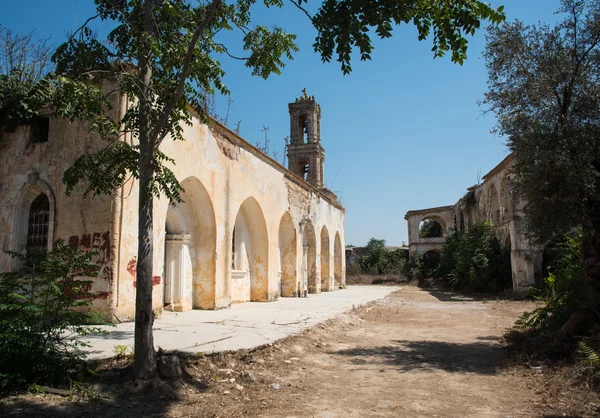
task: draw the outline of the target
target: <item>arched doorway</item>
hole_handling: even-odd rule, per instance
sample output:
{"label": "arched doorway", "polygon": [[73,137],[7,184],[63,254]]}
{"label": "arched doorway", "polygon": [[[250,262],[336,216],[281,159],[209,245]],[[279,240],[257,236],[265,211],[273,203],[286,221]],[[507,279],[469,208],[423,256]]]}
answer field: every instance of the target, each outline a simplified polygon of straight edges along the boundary
{"label": "arched doorway", "polygon": [[316,261],[316,237],[314,228],[311,222],[307,218],[304,222],[303,235],[303,270],[306,282],[308,293],[318,293],[320,289],[318,282],[317,266]]}
{"label": "arched doorway", "polygon": [[292,218],[287,211],[281,218],[279,229],[279,245],[280,263],[281,285],[280,291],[282,296],[287,297],[297,296],[296,264],[297,258],[297,252],[296,231],[294,227]]}
{"label": "arched doorway", "polygon": [[336,232],[334,243],[334,284],[335,288],[342,288],[344,283],[343,282],[343,275],[342,252],[342,247],[339,232]]}
{"label": "arched doorway", "polygon": [[165,265],[163,279],[163,296],[165,307],[177,311],[187,310],[192,308],[211,309],[215,307],[215,279],[216,225],[214,213],[211,201],[207,191],[198,179],[194,177],[189,177],[180,183],[184,190],[181,195],[184,202],[170,205],[167,211],[165,226]]}
{"label": "arched doorway", "polygon": [[232,269],[231,298],[232,302],[259,301],[265,301],[269,299],[268,282],[268,237],[265,219],[261,207],[253,197],[249,197],[241,205],[236,218],[232,235]]}
{"label": "arched doorway", "polygon": [[321,249],[320,253],[321,281],[321,291],[327,291],[331,290],[330,265],[330,252],[329,245],[330,247],[329,234],[327,228],[323,225],[321,232]]}

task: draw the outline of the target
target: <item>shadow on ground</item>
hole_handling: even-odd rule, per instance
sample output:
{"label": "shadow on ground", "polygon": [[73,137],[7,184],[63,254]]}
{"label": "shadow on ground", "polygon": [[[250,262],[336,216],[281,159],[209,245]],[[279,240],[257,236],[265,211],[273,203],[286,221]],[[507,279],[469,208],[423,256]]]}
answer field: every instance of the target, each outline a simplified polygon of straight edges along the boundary
{"label": "shadow on ground", "polygon": [[458,293],[454,291],[432,288],[422,288],[441,302],[481,302],[485,299],[485,295],[466,295]]}
{"label": "shadow on ground", "polygon": [[456,373],[496,374],[505,367],[505,359],[503,351],[498,344],[489,340],[465,344],[436,341],[406,341],[400,340],[392,341],[393,345],[374,347],[355,348],[330,352],[331,355],[346,356],[353,365],[386,365],[395,367],[398,371],[405,372],[416,370],[428,371],[439,370]]}
{"label": "shadow on ground", "polygon": [[[92,386],[97,392],[102,394],[102,398],[95,398],[92,393],[87,393],[88,397],[78,402],[71,397],[62,397],[55,396],[52,403],[42,398],[46,395],[39,394],[39,401],[34,397],[20,398],[0,397],[0,417],[7,417],[13,416],[24,417],[116,417],[120,416],[135,417],[161,417],[167,415],[171,405],[182,401],[182,391],[187,390],[180,381],[174,384],[158,379],[136,383],[124,377],[122,378],[106,379]],[[208,387],[193,379],[186,378],[184,381],[188,388],[192,386],[199,392],[205,392]]]}

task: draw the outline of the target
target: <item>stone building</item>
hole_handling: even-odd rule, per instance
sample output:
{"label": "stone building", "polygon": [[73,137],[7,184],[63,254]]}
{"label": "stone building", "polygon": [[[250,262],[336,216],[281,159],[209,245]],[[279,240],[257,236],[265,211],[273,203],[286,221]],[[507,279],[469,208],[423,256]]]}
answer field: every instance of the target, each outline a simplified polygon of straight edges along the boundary
{"label": "stone building", "polygon": [[[541,282],[542,274],[543,249],[532,245],[524,236],[522,204],[511,191],[511,178],[513,174],[514,154],[510,154],[482,178],[483,183],[468,188],[467,193],[455,205],[408,211],[405,216],[408,223],[410,255],[416,253],[423,255],[430,251],[441,252],[446,236],[456,231],[466,232],[472,224],[487,222],[494,227],[495,234],[501,244],[510,249],[511,255],[511,263],[514,291],[525,292],[530,285]],[[439,223],[443,232],[440,237],[421,237],[419,227],[423,220],[431,220]]]}
{"label": "stone building", "polygon": [[[162,197],[154,201],[154,252],[153,301],[155,311],[223,308],[237,302],[274,300],[281,296],[290,297],[339,289],[345,285],[344,228],[344,209],[332,192],[323,188],[324,153],[320,135],[320,106],[305,93],[289,105],[291,142],[288,148],[289,171],[232,131],[214,120],[207,126],[194,114],[191,125],[182,125],[185,141],[164,140],[161,150],[176,161],[171,168],[184,189],[183,203],[175,204]],[[67,197],[62,180],[63,174],[81,154],[95,152],[105,145],[98,137],[89,133],[88,126],[48,115],[11,133],[1,133],[0,174],[0,271],[14,270],[20,266],[5,251],[24,252],[27,245],[50,249],[53,241],[60,238],[73,247],[100,252],[97,260],[102,267],[102,276],[96,279],[92,289],[102,296],[93,303],[95,308],[112,321],[129,321],[134,317],[137,240],[137,182],[130,179],[110,196],[83,197],[83,185]],[[105,85],[113,106],[112,117],[120,117],[128,104],[126,97]],[[128,134],[122,140],[136,143],[136,138]]]}

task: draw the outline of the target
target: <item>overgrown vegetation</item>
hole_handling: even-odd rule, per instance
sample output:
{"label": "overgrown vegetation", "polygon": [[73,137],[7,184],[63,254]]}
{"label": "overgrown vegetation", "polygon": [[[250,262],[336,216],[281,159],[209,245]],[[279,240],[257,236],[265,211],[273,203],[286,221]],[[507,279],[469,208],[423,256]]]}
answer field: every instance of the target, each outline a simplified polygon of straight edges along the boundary
{"label": "overgrown vegetation", "polygon": [[401,274],[406,258],[404,252],[400,249],[391,250],[386,247],[386,241],[383,239],[379,239],[371,238],[367,245],[367,253],[361,257],[359,262],[362,273],[376,275]]}
{"label": "overgrown vegetation", "polygon": [[26,255],[12,254],[22,266],[18,272],[0,274],[0,386],[5,388],[26,387],[32,384],[45,384],[66,383],[73,371],[85,370],[85,366],[81,361],[85,355],[77,349],[84,344],[79,340],[70,338],[73,334],[85,335],[101,332],[98,328],[85,325],[105,323],[99,314],[91,311],[91,306],[98,293],[91,291],[92,279],[100,274],[100,267],[92,261],[95,253],[82,251],[69,247],[59,240],[55,242],[53,250],[47,253],[38,249],[29,249]]}
{"label": "overgrown vegetation", "polygon": [[584,274],[584,267],[581,261],[582,251],[582,232],[579,230],[566,235],[564,240],[557,240],[552,250],[554,254],[554,265],[548,267],[548,275],[540,288],[531,288],[532,294],[541,304],[534,311],[525,313],[517,322],[515,330],[507,336],[509,341],[520,354],[541,359],[558,359],[565,356],[570,357],[575,353],[579,342],[584,338],[594,332],[591,325],[599,322],[599,313],[595,310],[592,289]]}
{"label": "overgrown vegetation", "polygon": [[503,248],[494,234],[493,228],[488,223],[480,223],[470,227],[468,232],[464,233],[456,232],[448,237],[441,253],[439,266],[436,273],[441,279],[445,281],[454,289],[481,292],[498,292],[510,287],[512,282],[509,251]]}
{"label": "overgrown vegetation", "polygon": [[425,219],[421,224],[419,230],[419,236],[422,238],[428,238],[443,237],[443,231],[442,227],[440,223],[434,220],[430,219]]}

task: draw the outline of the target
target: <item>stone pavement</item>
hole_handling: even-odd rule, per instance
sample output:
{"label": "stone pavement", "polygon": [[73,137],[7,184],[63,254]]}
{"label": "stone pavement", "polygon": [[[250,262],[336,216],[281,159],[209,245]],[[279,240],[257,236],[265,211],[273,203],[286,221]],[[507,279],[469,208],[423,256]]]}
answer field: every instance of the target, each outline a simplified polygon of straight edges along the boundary
{"label": "stone pavement", "polygon": [[[401,288],[388,286],[349,286],[344,290],[312,294],[307,298],[281,298],[274,302],[252,302],[232,305],[230,309],[214,310],[194,310],[182,313],[164,312],[161,318],[154,321],[154,341],[156,348],[161,347],[166,350],[175,350],[190,354],[200,352],[207,353],[231,350],[250,349],[293,335],[357,306],[379,299]],[[124,345],[133,347],[134,323],[129,322],[106,328],[111,334],[103,336],[89,336],[82,339],[92,346],[83,349],[89,353],[89,359],[109,358],[115,355],[114,349],[116,345]]]}

